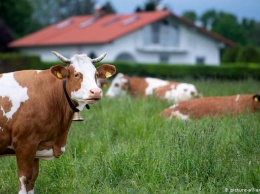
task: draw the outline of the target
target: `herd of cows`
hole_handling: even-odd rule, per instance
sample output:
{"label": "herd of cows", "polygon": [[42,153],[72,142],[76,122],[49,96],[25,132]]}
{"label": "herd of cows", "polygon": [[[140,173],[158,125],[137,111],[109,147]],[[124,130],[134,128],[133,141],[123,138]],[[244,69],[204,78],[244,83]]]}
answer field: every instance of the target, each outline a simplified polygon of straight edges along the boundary
{"label": "herd of cows", "polygon": [[113,97],[128,93],[133,96],[136,97],[153,95],[159,99],[167,100],[175,104],[170,107],[165,109],[159,114],[169,118],[173,118],[185,120],[189,120],[212,116],[225,115],[223,114],[235,115],[241,113],[250,112],[254,112],[260,109],[260,95],[256,94],[249,94],[229,96],[202,97],[202,95],[198,93],[197,88],[193,84],[187,83],[181,83],[163,80],[156,78],[152,78],[130,77],[127,75],[120,73],[118,73],[112,82],[106,94],[107,97]]}
{"label": "herd of cows", "polygon": [[[103,91],[98,85],[99,80],[103,80],[110,77],[116,73],[116,68],[112,65],[108,64],[104,64],[96,68],[93,64],[99,62],[104,58],[106,53],[94,59],[90,58],[84,54],[80,55],[77,54],[69,59],[54,51],[52,53],[68,66],[57,65],[45,70],[27,70],[0,74],[0,156],[11,155],[15,155],[17,163],[19,188],[19,194],[34,194],[34,185],[39,173],[39,159],[50,160],[57,158],[64,153],[68,134],[75,113],[82,111],[84,107],[97,102],[102,99]],[[174,101],[174,105],[162,111],[160,114],[170,118],[188,119],[199,118],[205,116],[212,116],[220,114],[235,114],[247,111],[253,112],[260,109],[260,95],[241,95],[226,97],[201,97],[194,85],[186,83],[180,83],[157,79],[158,78],[146,78],[130,77],[119,72],[112,82],[106,94],[109,97],[114,97],[124,93],[129,93],[135,97],[151,95],[154,95],[160,99]]]}

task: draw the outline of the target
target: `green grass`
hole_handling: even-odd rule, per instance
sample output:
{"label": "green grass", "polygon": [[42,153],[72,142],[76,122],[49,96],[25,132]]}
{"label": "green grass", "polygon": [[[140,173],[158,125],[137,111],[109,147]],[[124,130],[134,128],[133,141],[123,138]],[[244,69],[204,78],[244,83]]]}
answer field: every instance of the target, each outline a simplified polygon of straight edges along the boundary
{"label": "green grass", "polygon": [[[233,189],[260,189],[260,113],[254,114],[249,113],[233,117],[227,116],[219,118],[206,118],[190,122],[166,119],[158,116],[159,112],[171,104],[151,98],[145,99],[134,99],[128,96],[115,99],[104,99],[96,105],[92,105],[90,110],[84,110],[82,114],[85,120],[81,122],[74,122],[71,128],[66,147],[66,152],[58,159],[51,161],[41,161],[40,168],[40,174],[37,180],[35,190],[37,194],[49,193],[62,194],[69,194],[73,193],[82,194],[90,193],[95,194],[129,194],[208,193],[224,193],[226,188]],[[251,79],[231,82],[214,80],[187,80],[194,83],[204,96],[221,95],[231,95],[239,93],[259,93],[260,82]],[[2,157],[0,161],[0,194],[13,193],[17,192],[16,162],[14,157]]]}

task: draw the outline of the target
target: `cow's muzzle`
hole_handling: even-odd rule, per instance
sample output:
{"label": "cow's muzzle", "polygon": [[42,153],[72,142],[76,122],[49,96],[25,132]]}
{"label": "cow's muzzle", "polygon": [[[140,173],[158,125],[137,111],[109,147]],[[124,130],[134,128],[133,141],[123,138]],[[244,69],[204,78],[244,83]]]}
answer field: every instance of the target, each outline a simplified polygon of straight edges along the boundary
{"label": "cow's muzzle", "polygon": [[95,89],[91,89],[89,93],[89,98],[86,99],[86,101],[88,104],[92,104],[98,101],[102,98],[102,90],[99,88],[93,88]]}

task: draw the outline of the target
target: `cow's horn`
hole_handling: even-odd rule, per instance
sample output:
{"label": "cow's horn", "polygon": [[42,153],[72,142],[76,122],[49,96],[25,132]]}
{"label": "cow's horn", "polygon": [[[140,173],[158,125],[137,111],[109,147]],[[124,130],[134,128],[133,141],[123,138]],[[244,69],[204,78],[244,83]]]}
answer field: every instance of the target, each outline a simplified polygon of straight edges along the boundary
{"label": "cow's horn", "polygon": [[69,59],[68,59],[57,52],[55,51],[50,51],[55,55],[63,62],[67,64],[68,64],[72,61]]}
{"label": "cow's horn", "polygon": [[101,61],[106,55],[106,53],[105,53],[100,56],[94,59],[92,59],[92,63],[96,63]]}

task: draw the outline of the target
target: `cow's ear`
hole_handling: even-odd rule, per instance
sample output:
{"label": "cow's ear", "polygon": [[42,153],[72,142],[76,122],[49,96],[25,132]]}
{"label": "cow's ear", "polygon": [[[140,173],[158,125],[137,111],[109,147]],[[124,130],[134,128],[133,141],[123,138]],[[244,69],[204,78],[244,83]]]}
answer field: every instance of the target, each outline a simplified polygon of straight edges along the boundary
{"label": "cow's ear", "polygon": [[115,66],[108,64],[104,64],[96,68],[97,72],[97,77],[100,78],[105,79],[110,77],[116,73],[116,69]]}
{"label": "cow's ear", "polygon": [[253,97],[253,101],[256,102],[260,102],[260,95],[254,95]]}
{"label": "cow's ear", "polygon": [[50,68],[52,74],[59,79],[62,79],[67,77],[68,76],[68,72],[66,68],[60,65],[57,65]]}

